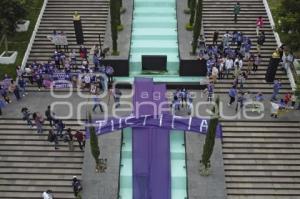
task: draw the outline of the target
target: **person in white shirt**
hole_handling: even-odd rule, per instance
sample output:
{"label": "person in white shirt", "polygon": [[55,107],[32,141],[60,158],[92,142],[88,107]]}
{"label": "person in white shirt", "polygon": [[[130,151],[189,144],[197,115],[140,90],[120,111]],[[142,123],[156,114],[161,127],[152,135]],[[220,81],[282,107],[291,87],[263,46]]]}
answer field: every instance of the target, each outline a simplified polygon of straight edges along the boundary
{"label": "person in white shirt", "polygon": [[213,83],[216,83],[219,71],[218,70],[216,66],[213,66],[212,71],[212,75],[211,75]]}
{"label": "person in white shirt", "polygon": [[232,69],[234,64],[232,59],[228,57],[227,56],[225,63],[225,70],[226,78],[228,79],[229,74],[231,69]]}
{"label": "person in white shirt", "polygon": [[42,196],[43,198],[44,199],[54,199],[53,196],[52,191],[50,190],[46,190],[48,191],[43,192]]}
{"label": "person in white shirt", "polygon": [[85,88],[91,89],[90,88],[91,78],[89,74],[87,74],[84,76]]}
{"label": "person in white shirt", "polygon": [[229,34],[228,30],[223,36],[223,47],[224,49],[229,47],[229,43],[230,39],[231,38],[233,37]]}

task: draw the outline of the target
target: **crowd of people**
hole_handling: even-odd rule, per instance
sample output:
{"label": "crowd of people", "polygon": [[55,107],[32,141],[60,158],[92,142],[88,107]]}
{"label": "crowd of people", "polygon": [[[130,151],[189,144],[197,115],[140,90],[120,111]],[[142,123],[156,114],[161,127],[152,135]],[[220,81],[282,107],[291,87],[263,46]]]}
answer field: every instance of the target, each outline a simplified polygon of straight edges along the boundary
{"label": "crowd of people", "polygon": [[[242,108],[247,98],[254,100],[262,101],[265,98],[262,92],[255,93],[251,93],[251,91],[245,89],[244,85],[246,84],[249,75],[256,74],[258,69],[262,62],[261,48],[266,41],[266,37],[264,31],[262,30],[264,26],[264,22],[262,17],[258,17],[256,21],[256,29],[257,33],[256,44],[256,50],[253,50],[254,41],[251,40],[250,37],[238,31],[234,31],[230,34],[227,30],[224,35],[220,36],[218,30],[214,31],[211,44],[207,44],[204,36],[200,35],[198,42],[198,59],[206,59],[207,75],[209,82],[206,91],[208,96],[207,100],[212,101],[214,94],[215,83],[221,79],[232,79],[232,85],[228,92],[229,98],[228,106],[230,106],[236,101],[236,110]],[[291,67],[294,60],[294,56],[292,52],[288,50],[284,44],[274,51],[275,55],[277,53],[281,60],[281,69],[286,71]],[[275,103],[279,104],[280,101],[284,102],[285,108],[288,107],[300,109],[300,105],[295,108],[296,97],[295,93],[290,92],[285,95],[283,99]],[[273,94],[270,100],[274,103],[281,87],[280,80],[274,80]],[[240,10],[240,5],[237,3],[234,9],[236,11],[234,19],[237,23],[237,16]],[[221,41],[218,40],[222,37]],[[252,97],[249,96],[250,92]],[[283,100],[285,99],[291,99],[289,100]]]}
{"label": "crowd of people", "polygon": [[[48,135],[47,140],[52,143],[54,143],[54,147],[56,151],[58,149],[59,141],[62,141],[68,143],[70,151],[74,151],[74,147],[73,143],[75,139],[76,139],[79,145],[80,150],[84,150],[83,149],[85,145],[85,133],[78,130],[73,130],[70,128],[66,128],[65,123],[60,119],[56,118],[54,111],[53,113],[50,106],[48,106],[44,114],[43,116],[43,114],[39,112],[35,112],[31,113],[29,109],[27,107],[23,107],[21,110],[23,120],[26,121],[27,125],[31,128],[35,127],[37,130],[38,135],[43,133],[45,129],[44,129],[46,121],[50,122],[49,123],[50,128],[48,131]],[[71,132],[74,131],[76,132]]]}

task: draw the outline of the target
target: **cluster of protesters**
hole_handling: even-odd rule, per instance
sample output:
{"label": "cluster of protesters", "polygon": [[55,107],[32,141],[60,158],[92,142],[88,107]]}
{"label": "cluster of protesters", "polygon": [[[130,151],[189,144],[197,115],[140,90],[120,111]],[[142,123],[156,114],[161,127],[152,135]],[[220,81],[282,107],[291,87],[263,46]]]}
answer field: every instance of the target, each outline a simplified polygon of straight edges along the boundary
{"label": "cluster of protesters", "polygon": [[3,99],[0,99],[0,115],[2,115],[2,108],[4,108],[6,104],[12,103],[13,100],[12,99],[13,97],[9,94],[13,94],[15,97],[16,101],[19,101],[28,94],[26,91],[26,81],[22,78],[17,79],[17,81],[14,80],[6,74],[5,74],[3,79],[0,83],[0,93]]}
{"label": "cluster of protesters", "polygon": [[44,132],[45,122],[46,121],[48,121],[50,126],[47,139],[49,142],[54,143],[54,146],[55,150],[58,149],[58,145],[60,140],[64,142],[68,143],[70,151],[74,150],[73,140],[74,141],[75,137],[77,141],[81,150],[83,150],[85,145],[85,133],[81,132],[82,131],[77,130],[73,133],[71,128],[66,128],[65,124],[61,119],[57,119],[55,115],[56,114],[51,111],[51,106],[48,106],[46,110],[44,116],[43,114],[39,112],[35,112],[31,113],[30,111],[27,107],[23,107],[21,110],[23,120],[26,121],[27,125],[31,128],[36,127],[37,131],[38,134],[42,134]]}
{"label": "cluster of protesters", "polygon": [[[259,16],[256,22],[257,39],[256,42],[256,51],[255,53],[251,51],[253,43],[250,38],[242,33],[243,32],[234,31],[230,34],[227,30],[222,37],[220,44],[219,41],[219,32],[217,29],[213,34],[212,44],[208,45],[203,35],[200,35],[198,42],[198,56],[200,60],[205,59],[207,68],[207,75],[209,82],[205,91],[207,92],[207,100],[211,102],[214,94],[214,84],[220,79],[227,79],[232,78],[232,85],[228,92],[229,98],[228,106],[230,106],[237,101],[236,110],[243,107],[244,101],[250,98],[255,101],[262,101],[264,98],[262,92],[254,93],[250,97],[250,92],[243,89],[249,75],[256,74],[257,71],[262,62],[261,49],[266,41],[266,37],[264,32],[262,29],[264,25],[263,18]],[[287,50],[284,44],[274,51],[280,55],[283,70],[287,71],[294,61],[294,57],[292,52]],[[296,99],[296,94],[291,92],[287,94],[280,101],[285,102],[285,99],[290,99],[291,107],[295,109]],[[280,81],[275,80],[273,89],[274,91],[270,101],[275,101],[281,87]],[[235,9],[239,11],[241,6],[237,3]],[[235,21],[237,21],[237,15],[235,15]],[[285,107],[290,104],[285,103]],[[300,106],[296,109],[300,109]]]}
{"label": "cluster of protesters", "polygon": [[[84,46],[80,46],[79,53],[74,49],[72,51],[69,55],[62,51],[55,51],[47,63],[39,62],[34,62],[30,64],[27,64],[23,70],[21,68],[17,68],[17,74],[19,78],[26,79],[32,84],[36,83],[39,91],[42,87],[46,88],[50,88],[52,86],[55,88],[63,88],[73,86],[71,87],[84,88],[91,89],[91,84],[95,84],[104,90],[113,82],[114,69],[110,66],[104,66],[101,60],[105,57],[105,53],[99,51],[99,50],[96,44],[91,50],[90,55],[92,52],[92,60],[93,64],[90,64],[88,57],[88,51]],[[79,54],[80,57],[76,57]],[[79,65],[78,62],[82,62]]]}
{"label": "cluster of protesters", "polygon": [[191,94],[186,88],[181,88],[183,89],[175,89],[177,90],[173,93],[173,97],[171,107],[173,112],[184,110],[187,110],[187,113],[190,115],[192,111],[193,107],[193,98]]}
{"label": "cluster of protesters", "polygon": [[260,52],[261,47],[265,41],[265,36],[264,32],[261,32],[257,39],[257,55],[250,51],[253,43],[249,37],[245,35],[241,32],[235,31],[231,33],[227,31],[223,36],[222,41],[218,44],[219,33],[217,29],[213,36],[213,41],[212,45],[207,45],[204,37],[201,35],[198,43],[199,49],[199,54],[198,52],[199,59],[205,59],[207,67],[207,76],[211,78],[214,83],[217,82],[217,79],[229,78],[231,76],[234,78],[239,78],[239,76],[242,72],[243,66],[246,65],[247,67],[245,73],[247,75],[251,74],[252,72],[255,73],[261,63],[262,59]]}

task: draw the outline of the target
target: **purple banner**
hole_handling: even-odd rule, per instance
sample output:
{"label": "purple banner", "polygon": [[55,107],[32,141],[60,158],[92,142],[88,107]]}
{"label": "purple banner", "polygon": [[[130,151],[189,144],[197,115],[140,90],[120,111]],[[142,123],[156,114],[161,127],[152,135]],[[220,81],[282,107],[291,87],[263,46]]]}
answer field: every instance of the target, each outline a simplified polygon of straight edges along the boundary
{"label": "purple banner", "polygon": [[[142,115],[138,118],[131,116],[120,118],[110,118],[107,120],[95,120],[94,123],[96,126],[96,131],[97,135],[105,134],[111,132],[119,130],[124,128],[131,127],[146,128],[144,127],[151,128],[160,128],[168,130],[176,130],[191,131],[197,133],[206,134],[208,129],[209,120],[192,117],[183,117],[167,114],[163,114],[158,116],[150,115]],[[216,133],[216,137],[222,138],[222,132],[221,127],[219,124]]]}
{"label": "purple banner", "polygon": [[[143,123],[138,126],[132,128],[133,136],[133,179],[133,199],[171,199],[170,154],[170,147],[169,130],[158,126],[146,126],[147,122],[146,116],[144,118]],[[135,87],[134,91],[135,91],[133,102],[135,106],[134,113],[139,118],[144,115],[157,115],[159,108],[158,108],[161,103],[165,101],[166,85],[153,85],[152,79],[140,78],[136,78],[134,83]],[[157,106],[154,106],[148,103],[151,102]],[[138,103],[143,105],[139,106],[136,106]],[[144,124],[143,128],[140,127]]]}

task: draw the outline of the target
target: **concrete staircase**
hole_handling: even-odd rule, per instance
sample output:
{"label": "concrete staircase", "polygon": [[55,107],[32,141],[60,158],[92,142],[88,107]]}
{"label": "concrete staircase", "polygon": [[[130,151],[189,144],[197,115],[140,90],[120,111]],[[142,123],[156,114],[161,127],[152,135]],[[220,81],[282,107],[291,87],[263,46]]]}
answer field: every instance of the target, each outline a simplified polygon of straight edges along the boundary
{"label": "concrete staircase", "polygon": [[300,121],[259,121],[255,120],[253,121],[222,121],[223,129],[223,153],[228,199],[296,199],[300,198],[300,182],[299,178],[300,174],[300,151],[299,147],[300,137]]}
{"label": "concrete staircase", "polygon": [[[68,145],[62,141],[59,141],[59,149],[55,150],[53,143],[49,143],[47,140],[48,131],[45,130],[42,135],[37,135],[35,128],[29,128],[23,120],[2,118],[0,120],[0,198],[11,199],[40,199],[43,191],[50,189],[54,192],[54,199],[73,199],[74,197],[71,185],[71,180],[74,175],[81,179],[83,159],[83,153],[79,148],[77,142],[74,142],[75,149],[73,152],[69,151]],[[83,129],[74,122],[76,121],[66,121],[66,128],[79,129]],[[49,130],[48,121],[45,129]]]}
{"label": "concrete staircase", "polygon": [[64,31],[67,36],[69,44],[69,49],[75,49],[78,53],[79,47],[76,43],[75,33],[73,25],[73,17],[74,11],[78,11],[81,16],[82,23],[84,36],[85,40],[85,46],[89,49],[94,45],[99,43],[99,33],[103,42],[105,32],[107,19],[109,7],[109,0],[49,0],[47,5],[40,24],[36,37],[29,56],[28,62],[39,61],[48,61],[53,54],[55,47],[46,37],[47,35],[51,35],[54,29],[58,31]]}
{"label": "concrete staircase", "polygon": [[[255,75],[250,75],[246,81],[245,89],[251,92],[256,92],[260,91],[264,93],[272,93],[272,84],[268,84],[264,82],[266,71],[268,65],[269,59],[276,48],[276,42],[267,15],[263,2],[263,0],[239,0],[241,7],[241,12],[238,18],[238,22],[235,24],[233,20],[234,17],[233,12],[233,7],[237,1],[233,0],[203,0],[203,19],[205,35],[209,44],[212,43],[213,32],[217,29],[219,30],[219,42],[222,41],[223,34],[228,30],[231,34],[234,30],[242,32],[245,35],[249,36],[252,42],[252,47],[251,52],[256,53],[256,43],[257,39],[256,32],[256,20],[258,16],[263,16],[265,24],[264,30],[266,35],[266,41],[261,51],[262,57],[263,58],[262,65],[258,67],[258,70]],[[226,80],[219,80],[215,87],[217,93],[227,93],[232,84],[233,80],[232,79]],[[281,94],[290,91],[290,86],[289,81],[284,71],[278,70],[276,77],[282,79],[282,85]],[[246,69],[246,62],[244,65],[244,69]]]}

